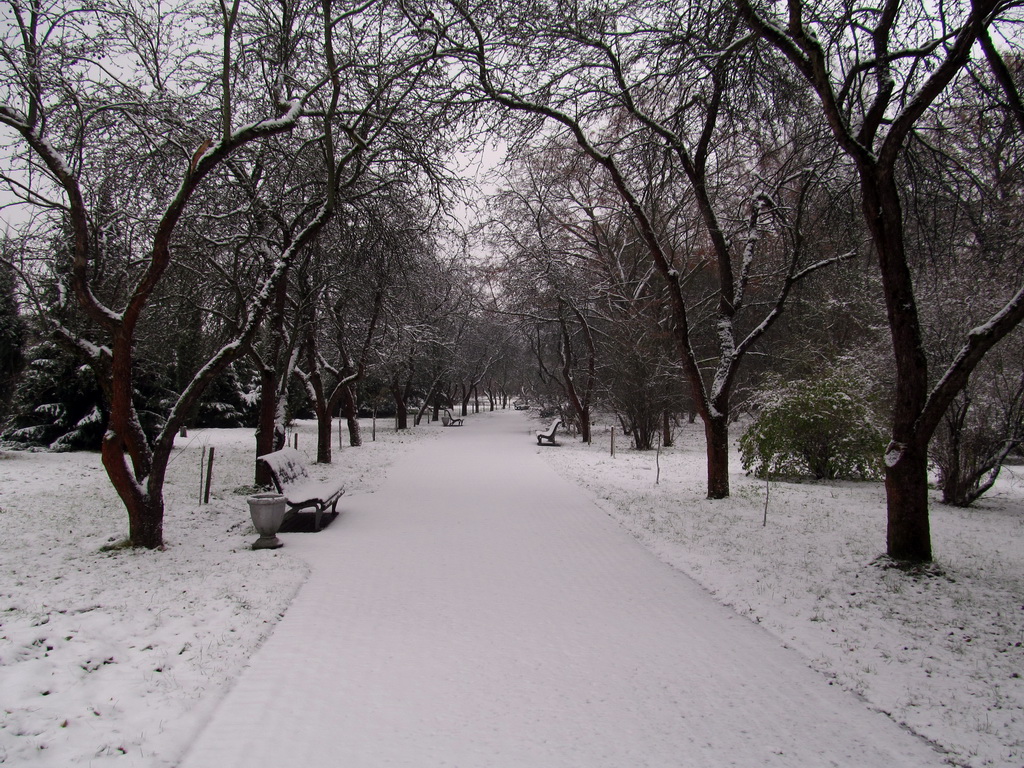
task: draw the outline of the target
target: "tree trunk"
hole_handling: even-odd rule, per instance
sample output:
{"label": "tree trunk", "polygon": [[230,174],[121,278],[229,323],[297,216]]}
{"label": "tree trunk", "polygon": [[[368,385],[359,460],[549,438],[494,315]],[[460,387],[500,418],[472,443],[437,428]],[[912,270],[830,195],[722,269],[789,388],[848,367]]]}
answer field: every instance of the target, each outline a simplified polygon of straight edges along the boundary
{"label": "tree trunk", "polygon": [[[155,448],[144,463],[131,461],[124,442],[116,429],[108,429],[101,445],[101,460],[114,487],[126,508],[129,519],[129,541],[132,546],[155,549],[164,547],[162,535],[164,514],[163,488],[166,469],[173,447],[173,439],[158,442]],[[133,410],[126,415],[128,424],[138,423]],[[137,464],[140,469],[133,472],[132,466]],[[140,475],[138,470],[146,471],[145,477]]]}
{"label": "tree trunk", "polygon": [[360,425],[358,419],[358,409],[355,394],[351,385],[345,385],[343,389],[341,409],[342,414],[346,420],[348,429],[350,446],[357,447],[362,445],[362,441]]}
{"label": "tree trunk", "polygon": [[[258,423],[256,438],[256,457],[275,451],[282,446],[276,445],[276,436],[275,432],[277,409],[276,382],[276,375],[274,371],[268,369],[261,372],[261,388]],[[255,484],[260,487],[271,486],[273,482],[269,470],[260,462],[255,462]]]}
{"label": "tree trunk", "polygon": [[887,554],[894,559],[920,562],[932,559],[928,519],[927,448],[932,432],[923,433],[918,422],[928,398],[928,368],[910,272],[905,252],[901,201],[892,173],[863,165],[860,169],[863,213],[870,228],[881,272],[896,372],[896,386],[890,447],[887,452],[886,469],[887,517]]}
{"label": "tree trunk", "polygon": [[128,512],[129,522],[129,541],[132,546],[156,549],[163,546],[162,533],[163,515],[164,509],[161,488],[153,495],[130,475],[123,448],[115,435],[108,433],[108,437],[104,439],[101,451],[102,462],[113,485]]}
{"label": "tree trunk", "polygon": [[417,412],[414,418],[414,426],[419,426],[422,420],[422,418],[430,407],[432,402],[436,402],[436,397],[437,383],[435,381]]}
{"label": "tree trunk", "polygon": [[892,559],[909,562],[929,562],[932,557],[930,538],[927,474],[927,443],[905,446],[902,452],[892,443],[886,457],[885,485],[887,498],[888,523],[887,530],[887,553]]}
{"label": "tree trunk", "polygon": [[705,428],[707,456],[708,499],[723,499],[729,497],[729,463],[728,422],[727,415],[723,413],[717,416],[705,418]]}
{"label": "tree trunk", "polygon": [[147,494],[140,503],[127,505],[129,520],[129,540],[132,546],[156,549],[163,547],[162,528],[164,514],[163,493],[154,495]]}
{"label": "tree trunk", "polygon": [[328,464],[332,463],[332,419],[330,410],[325,407],[321,409],[318,406],[316,415],[317,417],[317,463],[321,463]]}
{"label": "tree trunk", "polygon": [[400,430],[408,429],[408,412],[405,397],[404,389],[397,381],[392,383],[391,389],[396,408],[396,428]]}
{"label": "tree trunk", "polygon": [[671,418],[671,414],[667,409],[663,413],[663,433],[662,446],[667,448],[673,446],[673,439]]}

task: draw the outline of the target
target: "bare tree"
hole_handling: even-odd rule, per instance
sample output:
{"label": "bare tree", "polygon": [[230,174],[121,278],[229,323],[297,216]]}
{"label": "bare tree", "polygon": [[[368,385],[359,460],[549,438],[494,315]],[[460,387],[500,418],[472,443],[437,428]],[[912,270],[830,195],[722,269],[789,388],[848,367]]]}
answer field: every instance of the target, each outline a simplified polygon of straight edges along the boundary
{"label": "bare tree", "polygon": [[[807,203],[820,179],[821,159],[799,104],[786,89],[765,80],[754,87],[744,81],[745,64],[754,49],[727,6],[691,7],[680,13],[640,2],[629,5],[592,7],[585,13],[555,5],[494,12],[483,6],[452,5],[409,10],[414,22],[439,39],[471,72],[484,96],[507,110],[533,119],[526,127],[537,130],[540,124],[560,128],[607,177],[646,247],[651,264],[666,286],[677,352],[696,409],[705,423],[709,498],[728,496],[728,429],[731,394],[740,366],[748,351],[781,314],[790,291],[803,278],[847,254],[812,258],[801,231]],[[642,192],[649,184],[632,153],[649,151],[665,147],[683,185],[677,193],[692,200],[703,229],[700,248],[684,256],[668,248],[662,223]],[[693,317],[685,286],[696,274],[713,276],[716,296],[711,335],[717,347],[713,366],[705,367],[694,345]],[[783,126],[773,134],[761,132],[751,141],[752,114],[769,113]]]}
{"label": "bare tree", "polygon": [[[1000,360],[998,354],[990,354],[977,372],[985,374],[961,391],[945,413],[929,448],[929,455],[936,467],[943,503],[964,507],[969,506],[992,488],[1006,459],[1024,443],[1024,372],[1021,368],[1018,348],[1016,366],[1009,360]],[[985,371],[985,366],[995,369]]]}
{"label": "bare tree", "polygon": [[426,266],[419,261],[432,258],[432,233],[428,209],[421,204],[425,192],[409,179],[401,186],[393,179],[386,184],[373,183],[372,188],[347,203],[344,220],[331,240],[322,245],[326,256],[318,261],[316,322],[307,323],[299,372],[319,418],[318,461],[330,463],[330,420],[340,404],[349,426],[350,445],[361,445],[356,409],[355,387],[363,379],[383,341],[393,308],[402,304],[399,294],[408,290]]}
{"label": "bare tree", "polygon": [[[888,517],[887,553],[896,560],[929,561],[932,555],[928,512],[927,445],[944,415],[984,355],[1024,318],[1024,289],[1017,290],[996,313],[968,333],[957,355],[939,375],[930,376],[919,309],[907,250],[904,193],[898,168],[910,135],[927,119],[929,111],[970,63],[974,44],[988,40],[990,24],[999,29],[998,14],[1014,5],[996,0],[977,0],[969,4],[941,2],[934,6],[887,1],[877,8],[812,12],[808,4],[794,0],[781,18],[757,8],[747,0],[735,1],[749,28],[784,54],[817,96],[820,112],[836,143],[853,162],[859,179],[863,214],[878,259],[896,368],[891,437],[886,454],[886,482]],[[992,46],[987,46],[997,71],[1001,61]],[[1007,92],[1013,100],[1017,89],[1007,82]],[[1010,107],[1023,116],[1018,98]]]}
{"label": "bare tree", "polygon": [[504,177],[508,186],[493,199],[492,247],[502,255],[498,273],[503,312],[518,320],[535,356],[540,382],[555,385],[563,422],[578,427],[583,442],[591,440],[591,412],[596,396],[598,366],[609,364],[597,350],[608,351],[602,335],[612,333],[609,307],[632,304],[637,293],[643,293],[652,276],[642,255],[639,264],[623,265],[621,255],[638,241],[614,205],[607,202],[618,198],[594,181],[588,164],[573,157],[572,149],[561,142],[550,142],[548,146],[523,148]]}
{"label": "bare tree", "polygon": [[[193,54],[171,45],[165,26],[174,23],[174,12],[133,12],[132,8],[103,10],[66,2],[24,4],[11,2],[0,81],[0,122],[21,137],[19,144],[8,148],[21,165],[4,175],[9,189],[28,205],[45,209],[61,234],[70,263],[68,286],[99,338],[55,322],[55,330],[83,354],[95,370],[109,404],[109,425],[102,444],[103,465],[128,511],[131,544],[153,548],[163,545],[163,479],[176,431],[208,383],[241,354],[253,334],[270,295],[266,289],[239,319],[233,337],[216,351],[177,397],[156,437],[150,439],[143,430],[134,400],[135,351],[138,329],[153,296],[173,261],[175,232],[197,190],[223,168],[230,157],[252,143],[294,130],[320,82],[288,94],[281,90],[264,95],[272,114],[262,117],[250,110],[241,126],[235,120],[241,101],[251,95],[250,84],[234,79],[231,59],[245,52],[257,55],[253,41],[238,28],[239,3],[228,6],[204,29],[218,44],[195,41],[195,46],[211,55]],[[117,223],[106,202],[132,176],[141,182],[118,196],[135,235],[130,253],[111,253],[108,234]],[[190,57],[208,61],[220,87],[210,90],[204,81],[188,80],[186,64]],[[281,277],[290,254],[284,254],[269,274],[269,286]],[[115,285],[101,283],[105,270],[121,270]],[[156,45],[147,47],[139,37],[153,32]],[[268,70],[288,63],[267,61]]]}
{"label": "bare tree", "polygon": [[[389,121],[391,102],[382,94],[409,93],[430,54],[411,36],[388,35],[388,56],[400,52],[400,62],[382,72],[377,61],[360,62],[355,54],[363,36],[402,22],[392,14],[384,21],[365,20],[373,4],[335,10],[330,2],[284,4],[279,9],[253,8],[236,0],[197,18],[191,8],[97,6],[60,0],[48,3],[9,2],[0,67],[0,124],[14,132],[7,148],[14,164],[2,176],[9,192],[40,214],[31,222],[57,243],[56,260],[41,265],[34,276],[64,287],[48,315],[56,332],[91,363],[109,403],[108,427],[101,447],[104,466],[129,513],[129,540],[135,546],[160,547],[163,541],[163,480],[175,435],[208,384],[246,351],[290,266],[331,216],[343,172]],[[280,149],[297,157],[312,147],[319,155],[318,173],[295,194],[287,237],[271,239],[266,217],[250,216],[251,211],[216,209],[220,222],[246,222],[216,248],[229,262],[251,247],[261,258],[262,288],[220,313],[222,342],[176,396],[154,437],[146,434],[135,403],[136,349],[145,321],[168,273],[179,260],[181,226],[219,196],[204,196],[209,186],[249,184],[259,200],[263,169],[256,147],[289,135]],[[61,322],[75,314],[63,297],[73,296],[87,321]],[[309,135],[301,136],[301,125],[317,123]],[[208,269],[225,269],[207,260]]]}

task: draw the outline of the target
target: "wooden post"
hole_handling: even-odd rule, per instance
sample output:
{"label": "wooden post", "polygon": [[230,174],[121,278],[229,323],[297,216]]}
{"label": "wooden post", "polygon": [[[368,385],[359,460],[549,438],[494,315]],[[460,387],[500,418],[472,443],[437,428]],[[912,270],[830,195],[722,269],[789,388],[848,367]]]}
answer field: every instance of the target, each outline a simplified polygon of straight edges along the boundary
{"label": "wooden post", "polygon": [[204,497],[204,504],[208,504],[210,496],[211,488],[212,472],[214,461],[214,447],[210,446],[208,462],[207,467]]}
{"label": "wooden post", "polygon": [[199,468],[200,472],[199,495],[199,500],[201,504],[203,498],[204,478],[204,470],[206,462],[206,455],[207,447],[205,444],[202,448],[201,458]]}
{"label": "wooden post", "polygon": [[763,519],[763,527],[766,527],[767,523],[767,518],[769,501],[770,485],[770,476],[766,471],[766,486],[765,503]]}
{"label": "wooden post", "polygon": [[657,468],[656,475],[656,485],[660,485],[660,456],[662,444],[661,436],[659,433],[658,438],[658,442],[656,454],[656,464]]}
{"label": "wooden post", "polygon": [[610,453],[613,458],[615,455],[615,430],[614,425],[611,429],[611,449]]}
{"label": "wooden post", "polygon": [[296,432],[294,433],[293,434],[293,442],[294,444],[293,446],[297,451],[298,447],[298,433]]}

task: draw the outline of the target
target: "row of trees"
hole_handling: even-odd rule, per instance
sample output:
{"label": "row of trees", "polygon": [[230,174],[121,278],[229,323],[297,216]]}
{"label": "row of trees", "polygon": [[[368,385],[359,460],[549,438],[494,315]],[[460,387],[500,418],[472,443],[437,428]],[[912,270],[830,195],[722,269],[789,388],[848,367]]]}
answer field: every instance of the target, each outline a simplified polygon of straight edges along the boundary
{"label": "row of trees", "polygon": [[[567,398],[584,424],[596,327],[635,328],[619,336],[632,354],[623,357],[649,389],[630,388],[629,399],[652,397],[661,375],[681,381],[706,429],[709,498],[728,495],[728,420],[742,367],[756,346],[776,332],[786,304],[803,283],[848,274],[843,261],[872,258],[892,363],[886,377],[890,440],[883,457],[888,511],[888,554],[899,560],[931,559],[928,513],[928,447],[950,413],[966,402],[969,381],[988,353],[1024,319],[1019,222],[1003,206],[1019,204],[1023,120],[1020,60],[1014,49],[1020,5],[996,0],[927,4],[891,1],[863,7],[794,1],[781,8],[745,1],[671,5],[633,0],[583,5],[479,3],[421,7],[413,14],[424,31],[449,50],[482,96],[520,116],[530,131],[522,178],[514,178],[505,205],[518,208],[531,229],[503,234],[538,270],[527,282],[561,340],[560,355],[568,359],[567,322],[575,326],[586,376],[562,376]],[[672,365],[653,365],[643,352],[659,336],[674,344]],[[931,334],[941,324],[944,343],[932,343]]]}
{"label": "row of trees", "polygon": [[480,373],[459,370],[458,345],[473,336],[466,266],[442,252],[442,214],[452,197],[452,179],[443,162],[464,140],[457,131],[468,110],[453,109],[453,88],[434,45],[407,23],[400,8],[390,3],[287,2],[269,5],[235,1],[202,8],[120,2],[98,5],[58,0],[5,3],[0,76],[0,123],[4,128],[6,207],[11,223],[5,245],[5,281],[13,268],[30,319],[91,369],[102,395],[102,462],[128,512],[130,542],[138,547],[162,546],[163,482],[175,437],[194,415],[211,386],[244,367],[258,378],[257,454],[279,447],[290,391],[299,381],[320,417],[319,461],[331,461],[330,416],[339,409],[350,419],[352,443],[359,443],[353,390],[372,361],[397,402],[401,419],[417,368],[432,365],[437,398],[457,382],[472,393]]}
{"label": "row of trees", "polygon": [[[458,0],[225,2],[198,10],[121,1],[96,7],[69,0],[9,0],[0,61],[0,117],[8,162],[2,175],[19,219],[4,248],[28,308],[96,374],[106,411],[102,460],[129,513],[131,542],[152,547],[162,543],[163,477],[174,439],[212,386],[243,361],[259,380],[258,454],[278,447],[287,404],[298,382],[320,421],[318,459],[330,461],[330,418],[340,410],[358,444],[355,386],[372,370],[406,425],[408,404],[467,403],[481,388],[516,390],[528,364],[542,385],[557,386],[586,439],[595,403],[611,404],[643,448],[684,409],[704,423],[710,498],[729,494],[729,426],[741,387],[769,371],[799,377],[853,355],[870,366],[890,420],[885,462],[889,555],[902,560],[929,560],[927,473],[930,444],[978,399],[970,377],[1024,316],[1018,207],[1024,112],[1012,31],[1019,9],[1013,2],[915,4],[891,0],[870,8],[791,1],[782,11],[745,0],[666,4],[649,0],[597,0],[582,4]],[[487,236],[494,257],[481,268],[444,224],[460,183],[445,162],[479,136],[501,136],[512,149]],[[141,380],[155,361],[164,367],[155,419],[142,412]]]}

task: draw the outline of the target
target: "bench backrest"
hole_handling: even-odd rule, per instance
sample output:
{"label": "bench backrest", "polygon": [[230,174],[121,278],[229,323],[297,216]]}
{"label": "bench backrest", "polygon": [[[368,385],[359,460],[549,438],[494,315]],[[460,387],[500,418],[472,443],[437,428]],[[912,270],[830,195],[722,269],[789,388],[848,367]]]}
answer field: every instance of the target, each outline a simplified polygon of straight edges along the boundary
{"label": "bench backrest", "polygon": [[309,475],[306,469],[303,456],[295,449],[286,447],[277,451],[258,457],[258,460],[264,462],[279,486],[292,484],[300,480],[307,479]]}
{"label": "bench backrest", "polygon": [[550,426],[550,427],[542,433],[546,436],[553,436],[555,433],[558,427],[562,423],[561,420],[555,420]]}

